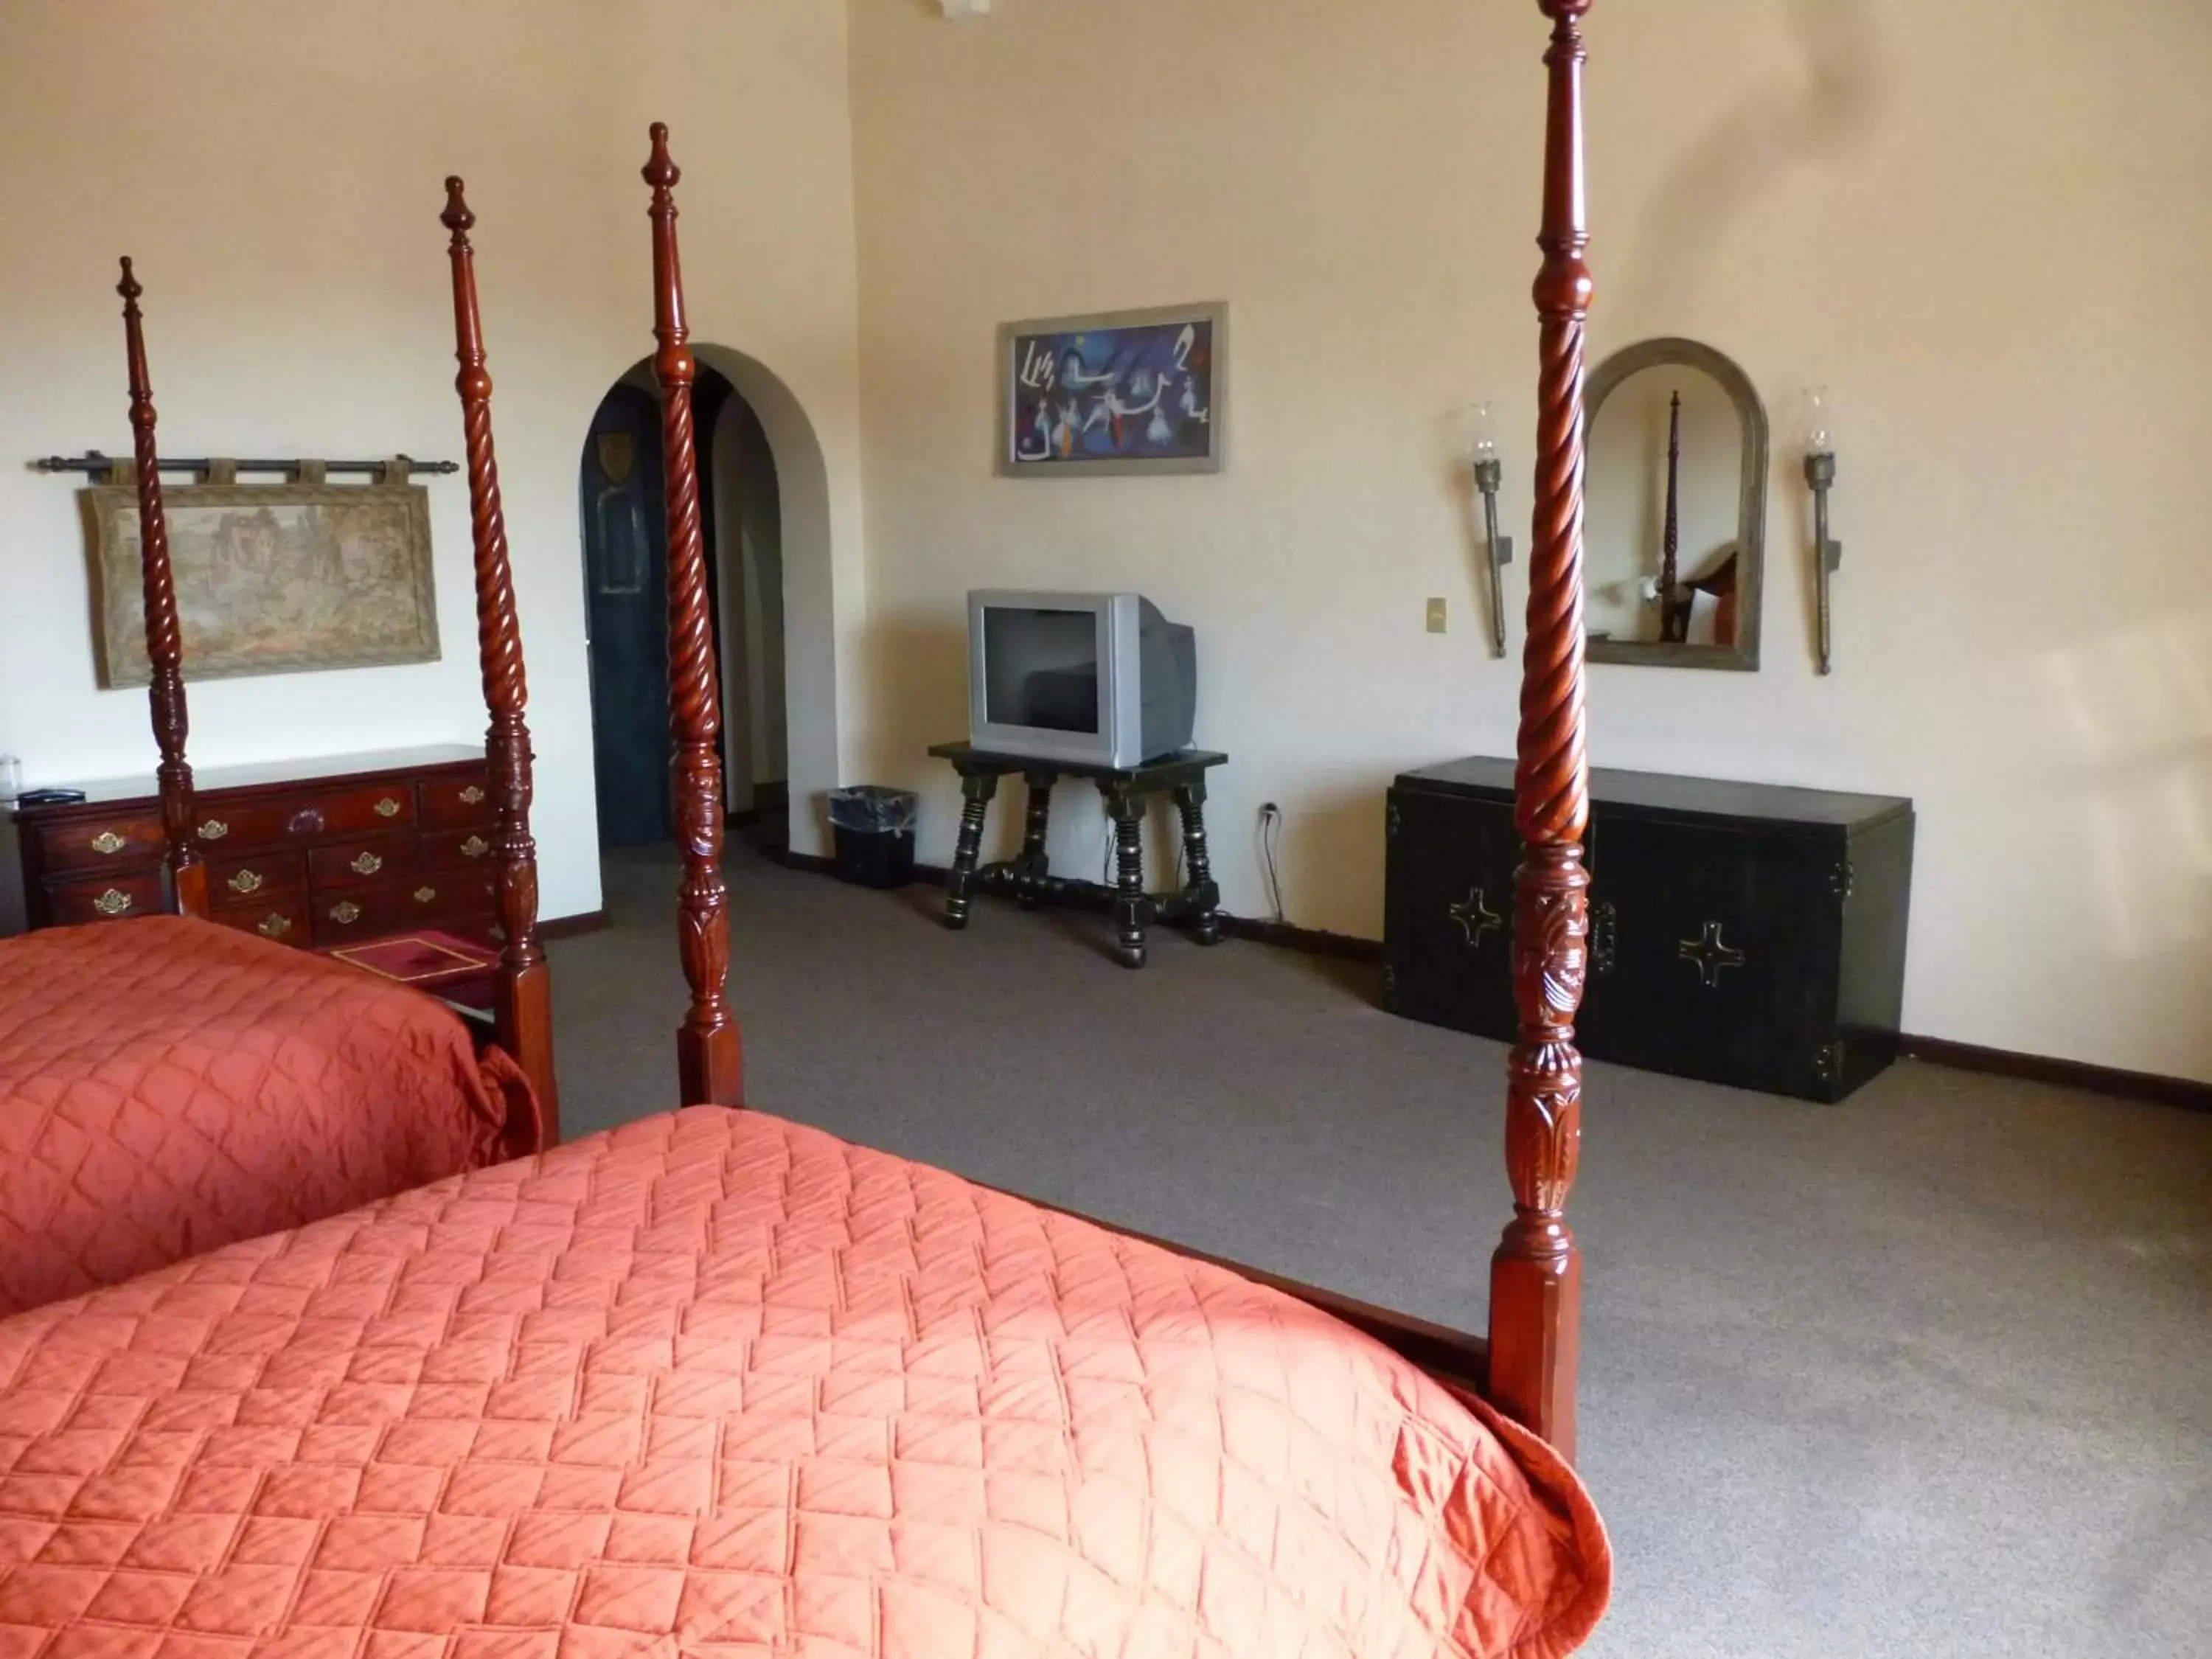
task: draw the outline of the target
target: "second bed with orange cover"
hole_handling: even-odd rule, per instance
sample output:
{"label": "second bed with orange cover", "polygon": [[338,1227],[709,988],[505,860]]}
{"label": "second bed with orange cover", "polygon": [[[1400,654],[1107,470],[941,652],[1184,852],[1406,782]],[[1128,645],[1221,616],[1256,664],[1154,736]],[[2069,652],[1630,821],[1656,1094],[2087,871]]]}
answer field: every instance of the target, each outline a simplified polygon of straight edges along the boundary
{"label": "second bed with orange cover", "polygon": [[350,967],[190,918],[152,918],[40,932],[0,943],[0,1315],[111,1284],[224,1244],[300,1224],[538,1147],[537,1109],[521,1074],[495,1050],[479,1057],[460,1018],[439,1002]]}

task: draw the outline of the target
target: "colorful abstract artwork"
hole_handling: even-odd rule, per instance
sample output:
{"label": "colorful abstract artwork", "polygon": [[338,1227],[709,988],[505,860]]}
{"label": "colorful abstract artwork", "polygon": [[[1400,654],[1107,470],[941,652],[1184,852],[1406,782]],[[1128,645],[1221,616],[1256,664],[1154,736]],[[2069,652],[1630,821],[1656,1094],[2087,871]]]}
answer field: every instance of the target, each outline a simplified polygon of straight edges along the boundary
{"label": "colorful abstract artwork", "polygon": [[1225,382],[1226,307],[1218,304],[1018,323],[1001,329],[1001,473],[1019,477],[1218,471],[1222,465]]}

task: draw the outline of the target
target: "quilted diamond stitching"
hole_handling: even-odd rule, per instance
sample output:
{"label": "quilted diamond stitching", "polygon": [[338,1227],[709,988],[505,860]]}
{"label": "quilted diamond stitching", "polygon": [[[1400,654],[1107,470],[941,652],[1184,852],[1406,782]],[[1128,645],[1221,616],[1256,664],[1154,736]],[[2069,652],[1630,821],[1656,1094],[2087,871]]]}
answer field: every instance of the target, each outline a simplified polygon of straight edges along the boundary
{"label": "quilted diamond stitching", "polygon": [[0,1650],[89,1641],[99,1652],[555,1654],[574,1659],[650,1650],[960,1659],[1000,1653],[1380,1655],[1566,1652],[1595,1622],[1608,1583],[1604,1538],[1572,1478],[1363,1338],[1224,1272],[761,1115],[695,1109],[460,1178],[0,1323]]}
{"label": "quilted diamond stitching", "polygon": [[121,923],[49,930],[0,943],[0,1312],[10,1312],[112,1283],[234,1241],[299,1225],[503,1157],[510,1104],[525,1088],[507,1066],[479,1065],[459,1018],[433,1000],[335,963],[194,920],[151,916]]}

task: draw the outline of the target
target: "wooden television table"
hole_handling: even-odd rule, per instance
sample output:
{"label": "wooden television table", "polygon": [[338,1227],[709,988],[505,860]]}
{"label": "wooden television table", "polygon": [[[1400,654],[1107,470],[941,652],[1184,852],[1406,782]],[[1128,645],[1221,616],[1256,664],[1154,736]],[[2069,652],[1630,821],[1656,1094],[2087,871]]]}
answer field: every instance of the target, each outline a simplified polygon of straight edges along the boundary
{"label": "wooden television table", "polygon": [[[1127,969],[1146,965],[1147,929],[1156,921],[1182,925],[1201,946],[1219,943],[1218,889],[1212,876],[1203,817],[1206,771],[1228,762],[1224,753],[1192,749],[1128,769],[991,753],[964,742],[935,745],[927,752],[952,764],[961,779],[964,805],[955,860],[947,885],[944,924],[955,931],[966,927],[975,891],[1012,896],[1022,908],[1033,910],[1044,902],[1107,902],[1116,921],[1116,958]],[[1090,779],[1099,790],[1114,823],[1117,879],[1114,885],[1054,877],[1048,872],[1046,847],[1052,787],[1063,775]],[[1163,793],[1173,798],[1181,816],[1186,867],[1184,885],[1176,892],[1150,896],[1143,887],[1142,823],[1146,799]],[[1001,778],[1014,773],[1023,775],[1029,793],[1023,848],[1013,860],[977,867],[988,811]]]}

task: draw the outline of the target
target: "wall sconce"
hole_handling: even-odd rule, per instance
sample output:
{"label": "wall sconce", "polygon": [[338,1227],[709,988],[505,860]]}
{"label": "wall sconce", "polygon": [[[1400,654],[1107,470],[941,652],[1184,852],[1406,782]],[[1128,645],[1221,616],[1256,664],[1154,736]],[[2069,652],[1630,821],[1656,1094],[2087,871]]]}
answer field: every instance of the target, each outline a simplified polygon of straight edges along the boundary
{"label": "wall sconce", "polygon": [[1814,497],[1814,550],[1817,594],[1818,672],[1824,677],[1832,673],[1832,652],[1831,578],[1839,569],[1843,551],[1841,544],[1830,537],[1829,495],[1836,477],[1833,410],[1826,387],[1809,387],[1803,398],[1804,471]]}
{"label": "wall sconce", "polygon": [[1484,401],[1473,405],[1470,437],[1470,458],[1475,487],[1481,498],[1487,550],[1493,656],[1501,659],[1507,655],[1507,625],[1503,588],[1503,569],[1514,560],[1512,539],[1500,536],[1498,517],[1498,495],[1502,483],[1503,469],[1492,404]]}

